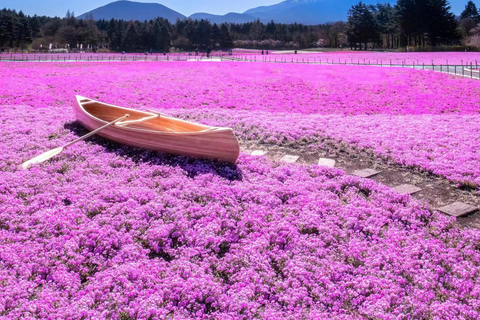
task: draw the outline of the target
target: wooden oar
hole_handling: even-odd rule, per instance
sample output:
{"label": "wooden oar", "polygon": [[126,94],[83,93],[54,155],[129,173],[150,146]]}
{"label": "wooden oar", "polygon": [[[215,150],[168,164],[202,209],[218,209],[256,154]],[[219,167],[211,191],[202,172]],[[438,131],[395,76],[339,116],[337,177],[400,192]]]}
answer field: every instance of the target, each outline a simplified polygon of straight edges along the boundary
{"label": "wooden oar", "polygon": [[131,115],[127,114],[126,115],[111,122],[85,135],[61,147],[56,148],[48,151],[42,154],[23,163],[20,167],[23,169],[27,169],[33,165],[41,163],[59,154],[66,148],[76,143],[86,139],[104,129],[112,125],[129,117]]}

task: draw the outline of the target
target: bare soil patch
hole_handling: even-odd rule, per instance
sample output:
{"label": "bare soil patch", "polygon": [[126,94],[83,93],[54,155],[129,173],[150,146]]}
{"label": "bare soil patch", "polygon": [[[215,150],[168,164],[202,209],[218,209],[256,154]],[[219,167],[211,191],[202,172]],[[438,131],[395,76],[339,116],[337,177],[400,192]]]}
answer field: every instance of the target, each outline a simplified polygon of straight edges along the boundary
{"label": "bare soil patch", "polygon": [[[477,190],[468,188],[459,188],[452,182],[443,177],[425,171],[420,168],[402,166],[390,160],[377,157],[370,150],[357,150],[343,143],[328,139],[324,139],[325,148],[314,152],[308,146],[294,145],[287,146],[263,145],[258,145],[251,142],[241,142],[242,151],[250,153],[255,150],[264,150],[269,152],[265,156],[274,161],[278,161],[285,155],[296,155],[300,157],[297,163],[302,164],[317,164],[320,158],[330,158],[336,161],[335,167],[341,169],[350,174],[354,171],[369,168],[382,172],[370,179],[392,188],[404,184],[415,185],[423,190],[414,194],[414,198],[425,203],[433,210],[457,201],[473,205],[480,208],[480,196]],[[458,225],[466,227],[480,228],[480,213],[478,212],[465,217],[457,218]]]}

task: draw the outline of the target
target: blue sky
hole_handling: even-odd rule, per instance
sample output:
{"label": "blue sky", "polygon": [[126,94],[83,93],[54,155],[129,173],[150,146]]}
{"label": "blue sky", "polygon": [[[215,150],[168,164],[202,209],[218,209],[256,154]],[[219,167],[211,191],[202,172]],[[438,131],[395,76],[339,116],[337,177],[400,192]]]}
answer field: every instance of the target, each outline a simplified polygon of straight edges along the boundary
{"label": "blue sky", "polygon": [[[12,9],[21,10],[25,13],[31,15],[35,14],[52,16],[56,15],[61,17],[65,16],[67,10],[74,11],[76,16],[114,1],[114,0],[56,0],[0,0],[0,9],[5,7]],[[230,12],[243,12],[256,6],[276,4],[283,0],[189,0],[134,0],[138,2],[150,2],[160,3],[187,16],[199,12],[206,12],[216,14],[224,14]]]}
{"label": "blue sky", "polygon": [[[0,9],[5,7],[12,9],[21,10],[25,13],[31,15],[36,14],[40,15],[57,16],[64,17],[68,9],[78,15],[114,1],[114,0],[40,0],[0,0]],[[275,4],[284,0],[157,0],[134,0],[140,2],[153,2],[160,3],[183,14],[188,16],[194,13],[205,12],[215,14],[225,14],[229,12],[243,12],[247,10],[258,6]],[[468,0],[450,0],[451,5],[454,13],[459,14],[464,8]],[[361,0],[352,0],[352,5],[357,3]],[[478,5],[480,5],[480,0],[473,0]]]}

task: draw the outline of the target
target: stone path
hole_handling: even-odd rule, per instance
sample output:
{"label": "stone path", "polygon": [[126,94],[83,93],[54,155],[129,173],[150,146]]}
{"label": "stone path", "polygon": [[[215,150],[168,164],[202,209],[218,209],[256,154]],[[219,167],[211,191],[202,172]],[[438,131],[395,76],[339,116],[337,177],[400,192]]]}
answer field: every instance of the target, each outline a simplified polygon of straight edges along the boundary
{"label": "stone path", "polygon": [[[456,220],[464,226],[480,228],[480,215],[478,211],[480,207],[480,194],[475,190],[466,190],[458,188],[451,182],[442,177],[423,172],[419,169],[402,167],[401,165],[389,163],[365,151],[341,149],[346,146],[339,147],[332,143],[329,148],[318,153],[300,149],[274,146],[266,146],[262,149],[253,149],[248,146],[242,146],[243,152],[258,156],[264,156],[273,161],[279,161],[288,163],[309,164],[315,164],[332,168],[336,167],[359,177],[372,179],[382,184],[389,186],[398,193],[411,195],[418,200],[426,202],[429,207],[451,216],[460,218]],[[322,152],[327,153],[328,157],[323,157]]]}

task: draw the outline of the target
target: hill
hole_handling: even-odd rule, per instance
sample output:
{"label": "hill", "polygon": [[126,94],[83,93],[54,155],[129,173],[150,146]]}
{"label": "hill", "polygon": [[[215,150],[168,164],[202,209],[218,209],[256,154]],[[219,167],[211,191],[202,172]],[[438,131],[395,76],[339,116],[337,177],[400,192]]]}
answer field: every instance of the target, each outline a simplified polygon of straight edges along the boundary
{"label": "hill", "polygon": [[[248,10],[243,14],[251,15],[259,19],[263,22],[268,22],[272,20],[278,23],[300,23],[310,25],[338,21],[342,20],[346,22],[348,10],[352,7],[352,0],[346,0],[287,0],[278,4],[269,6],[262,6]],[[371,4],[375,4],[379,2],[378,0],[366,0],[362,3]],[[396,1],[392,0],[388,0],[383,2],[395,3]]]}
{"label": "hill", "polygon": [[143,3],[128,1],[116,1],[83,14],[78,17],[80,19],[84,19],[90,15],[92,15],[95,20],[99,20],[103,19],[108,20],[112,19],[135,20],[141,21],[154,19],[158,17],[161,17],[166,19],[173,23],[178,19],[185,19],[186,17],[180,13],[173,10],[163,5],[156,3]]}

